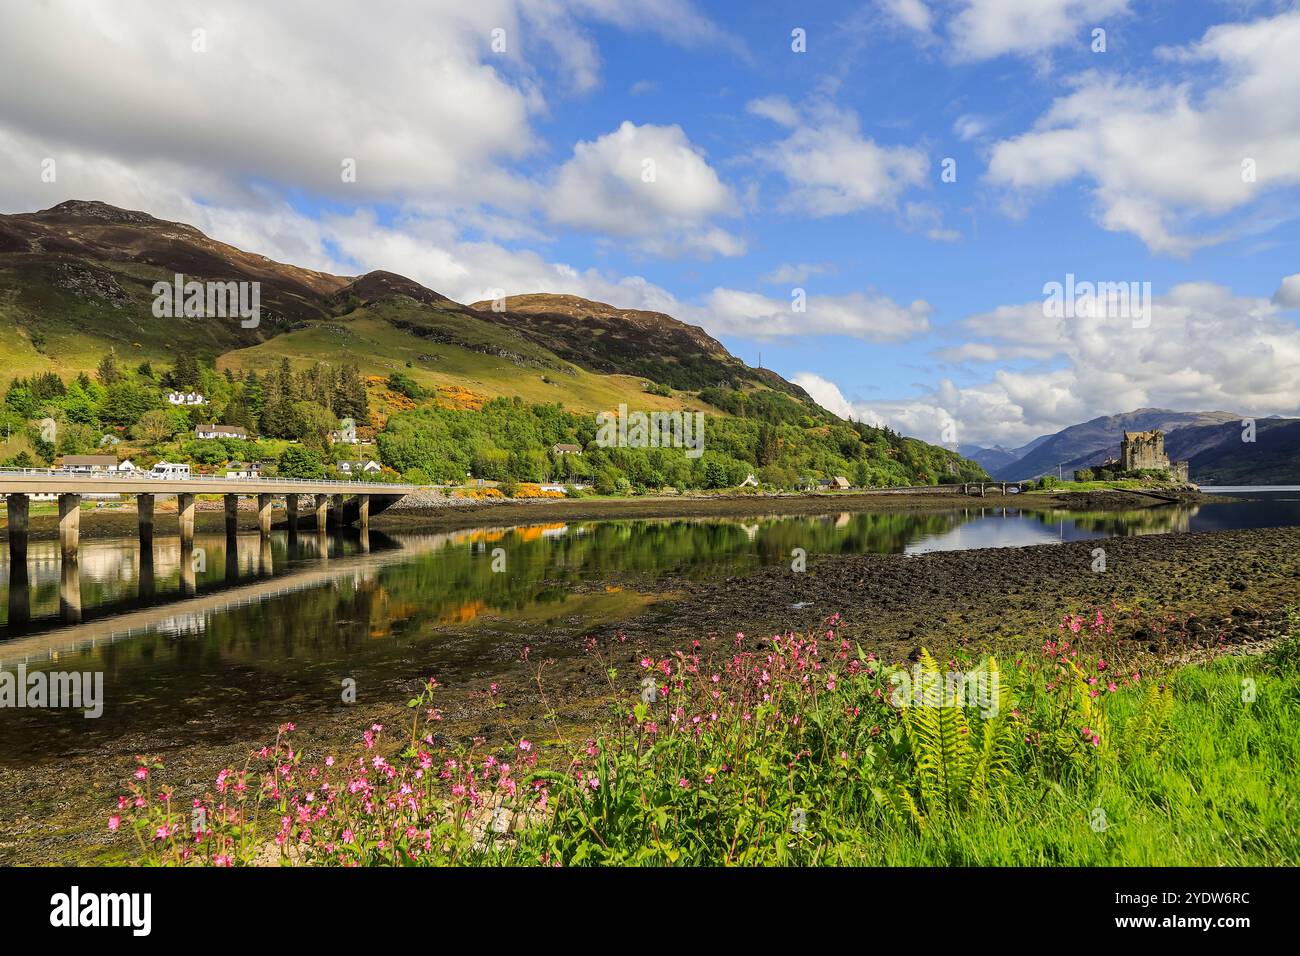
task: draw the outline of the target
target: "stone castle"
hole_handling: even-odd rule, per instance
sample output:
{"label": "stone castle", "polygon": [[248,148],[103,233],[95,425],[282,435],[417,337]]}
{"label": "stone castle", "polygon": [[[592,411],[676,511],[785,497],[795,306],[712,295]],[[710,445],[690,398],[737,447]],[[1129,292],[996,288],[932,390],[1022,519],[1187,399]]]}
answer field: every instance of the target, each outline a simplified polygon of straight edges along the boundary
{"label": "stone castle", "polygon": [[1159,430],[1140,432],[1124,431],[1120,449],[1119,468],[1124,471],[1134,471],[1144,469],[1163,469],[1169,471],[1172,477],[1185,482],[1188,481],[1188,461],[1183,461],[1171,463],[1164,449],[1164,433]]}

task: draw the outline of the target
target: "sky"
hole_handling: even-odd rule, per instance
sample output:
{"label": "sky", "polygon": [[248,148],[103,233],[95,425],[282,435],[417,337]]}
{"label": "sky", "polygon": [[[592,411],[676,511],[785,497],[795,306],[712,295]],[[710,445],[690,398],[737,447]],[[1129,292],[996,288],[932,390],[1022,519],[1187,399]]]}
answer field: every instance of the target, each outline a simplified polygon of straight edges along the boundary
{"label": "sky", "polygon": [[[1150,406],[1257,416],[1300,414],[1300,5],[1272,0],[878,0],[857,3],[673,0],[371,0],[367,3],[156,0],[10,0],[0,15],[0,213],[32,211],[69,199],[96,199],[194,225],[216,238],[281,261],[347,275],[387,268],[462,302],[533,292],[568,292],[623,307],[658,310],[704,328],[745,361],[777,370],[834,412],[949,445],[1013,447],[1080,421]],[[1078,283],[1120,283],[1146,311],[1080,300],[1055,310],[1044,303],[1071,276]]]}

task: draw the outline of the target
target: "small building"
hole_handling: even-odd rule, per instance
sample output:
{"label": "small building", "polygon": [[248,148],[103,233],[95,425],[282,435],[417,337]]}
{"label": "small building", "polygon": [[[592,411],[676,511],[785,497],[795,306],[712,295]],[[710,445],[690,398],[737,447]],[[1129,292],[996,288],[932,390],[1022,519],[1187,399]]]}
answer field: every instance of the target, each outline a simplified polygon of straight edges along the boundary
{"label": "small building", "polygon": [[114,472],[118,470],[118,462],[115,455],[66,455],[62,461],[62,469],[68,471],[81,474]]}
{"label": "small building", "polygon": [[247,462],[237,462],[233,461],[226,464],[225,477],[230,478],[261,478],[262,466],[261,461]]}
{"label": "small building", "polygon": [[750,473],[740,484],[739,487],[758,487],[760,483],[754,474]]}
{"label": "small building", "polygon": [[846,490],[851,488],[851,484],[847,478],[843,476],[837,476],[832,479],[832,487],[841,490]]}
{"label": "small building", "polygon": [[202,406],[208,404],[207,399],[201,393],[195,392],[170,391],[168,395],[168,402],[173,405],[178,406]]}
{"label": "small building", "polygon": [[355,476],[382,472],[382,466],[374,460],[345,460],[337,463],[337,469],[342,475]]}
{"label": "small building", "polygon": [[247,430],[241,427],[218,424],[199,424],[195,430],[196,437],[200,439],[223,439],[230,438],[243,440],[247,438]]}
{"label": "small building", "polygon": [[567,455],[576,455],[580,456],[584,453],[582,446],[576,444],[562,443],[557,443],[552,446],[552,453],[558,456]]}
{"label": "small building", "polygon": [[1184,481],[1188,481],[1188,462],[1184,461],[1171,463],[1164,449],[1164,433],[1158,429],[1142,432],[1124,431],[1120,448],[1120,463],[1122,471],[1157,470],[1165,470],[1174,478]]}
{"label": "small building", "polygon": [[330,432],[330,442],[337,444],[355,444],[359,443],[356,424],[354,419],[350,418],[345,418],[340,420],[340,426],[338,430]]}

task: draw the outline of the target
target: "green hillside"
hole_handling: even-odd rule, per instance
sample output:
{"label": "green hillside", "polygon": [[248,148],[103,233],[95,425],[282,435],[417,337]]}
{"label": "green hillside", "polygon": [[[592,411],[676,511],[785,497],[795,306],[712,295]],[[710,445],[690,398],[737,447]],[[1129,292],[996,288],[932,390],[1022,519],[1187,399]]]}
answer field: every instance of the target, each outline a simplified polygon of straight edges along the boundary
{"label": "green hillside", "polygon": [[[38,213],[0,217],[0,453],[0,462],[49,463],[64,455],[109,450],[143,465],[165,456],[217,468],[226,459],[253,459],[313,472],[343,458],[379,454],[393,476],[461,477],[594,479],[619,488],[649,489],[658,482],[690,487],[727,487],[753,474],[774,487],[794,487],[840,474],[859,484],[931,483],[981,477],[983,469],[951,452],[882,430],[842,421],[773,371],[749,368],[703,331],[661,313],[627,310],[566,295],[513,296],[499,305],[464,306],[397,274],[380,271],[351,279],[298,268],[215,242],[191,227],[95,202],[71,201]],[[596,414],[623,406],[642,412],[700,411],[709,419],[709,452],[682,465],[664,458],[665,449],[592,449],[583,466],[547,457],[557,434],[582,446],[593,442]],[[155,282],[171,283],[178,273],[187,281],[259,283],[261,309],[256,328],[243,328],[238,316],[155,317]],[[192,428],[203,421],[243,427],[251,440],[196,440]],[[363,445],[335,445],[329,440],[342,418],[355,418]],[[172,389],[201,391],[208,404],[189,409],[170,406],[165,395]],[[451,446],[415,440],[444,432],[455,437]]]}

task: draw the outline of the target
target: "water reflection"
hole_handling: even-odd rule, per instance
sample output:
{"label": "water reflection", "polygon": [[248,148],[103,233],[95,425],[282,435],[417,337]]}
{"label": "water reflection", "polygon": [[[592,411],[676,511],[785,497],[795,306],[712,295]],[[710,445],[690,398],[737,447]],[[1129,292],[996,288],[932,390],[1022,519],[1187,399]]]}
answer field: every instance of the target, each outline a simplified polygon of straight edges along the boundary
{"label": "water reflection", "polygon": [[[24,559],[10,566],[8,552],[0,552],[6,626],[0,627],[0,666],[104,671],[108,703],[103,717],[93,721],[49,711],[1,711],[0,759],[56,754],[129,733],[152,733],[169,726],[220,740],[268,720],[292,719],[306,710],[337,707],[339,681],[350,677],[369,693],[390,697],[399,682],[433,673],[489,673],[505,639],[540,633],[579,635],[605,622],[628,620],[645,612],[655,582],[739,574],[764,564],[787,563],[794,548],[804,548],[810,556],[1008,546],[1213,527],[1300,523],[1300,502],[1253,502],[1189,508],[1157,508],[1128,512],[1065,513],[990,506],[927,514],[846,512],[816,516],[549,523],[433,534],[279,532],[273,535],[199,536],[191,548],[170,537],[141,548],[134,539],[83,540],[79,562],[61,563],[57,541],[33,541]],[[504,551],[504,571],[494,568],[496,548]]]}

